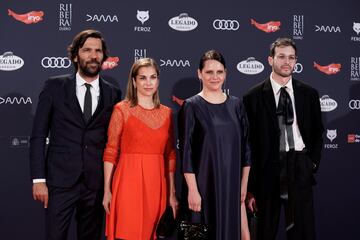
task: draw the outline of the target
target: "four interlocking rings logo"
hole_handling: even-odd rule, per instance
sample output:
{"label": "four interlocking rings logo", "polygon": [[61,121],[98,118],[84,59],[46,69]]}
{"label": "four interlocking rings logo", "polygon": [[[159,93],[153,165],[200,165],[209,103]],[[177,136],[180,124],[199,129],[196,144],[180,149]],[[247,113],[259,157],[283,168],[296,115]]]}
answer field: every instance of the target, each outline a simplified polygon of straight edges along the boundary
{"label": "four interlocking rings logo", "polygon": [[71,62],[69,58],[65,57],[44,57],[41,61],[41,65],[45,68],[68,68],[71,66]]}
{"label": "four interlocking rings logo", "polygon": [[354,100],[356,99],[353,99],[349,101],[349,108],[352,110],[359,110],[360,108],[360,100],[358,99]]}
{"label": "four interlocking rings logo", "polygon": [[240,24],[239,23],[237,20],[229,20],[221,19],[217,19],[213,21],[213,27],[217,30],[231,30],[235,31],[235,30],[239,29]]}
{"label": "four interlocking rings logo", "polygon": [[294,68],[293,72],[296,73],[301,73],[303,71],[303,67],[301,63],[296,63],[294,67]]}

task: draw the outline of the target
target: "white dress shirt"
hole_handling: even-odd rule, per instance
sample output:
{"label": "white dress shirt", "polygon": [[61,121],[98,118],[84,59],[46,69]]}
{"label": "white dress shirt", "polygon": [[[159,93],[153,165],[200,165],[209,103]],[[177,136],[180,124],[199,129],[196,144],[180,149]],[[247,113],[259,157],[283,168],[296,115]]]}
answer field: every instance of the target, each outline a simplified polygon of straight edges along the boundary
{"label": "white dress shirt", "polygon": [[[294,93],[292,82],[292,77],[287,83],[287,84],[283,86],[278,83],[272,78],[272,73],[270,76],[270,80],[274,95],[276,103],[276,107],[278,104],[280,95],[280,91],[281,87],[285,87],[286,86],[286,90],[290,96],[291,99],[294,112],[294,120],[292,125],[294,141],[294,145],[295,151],[302,151],[305,147],[305,145],[301,136],[298,125],[297,120],[295,104]],[[287,151],[289,151],[289,147],[288,143],[286,129],[285,131],[286,152]]]}

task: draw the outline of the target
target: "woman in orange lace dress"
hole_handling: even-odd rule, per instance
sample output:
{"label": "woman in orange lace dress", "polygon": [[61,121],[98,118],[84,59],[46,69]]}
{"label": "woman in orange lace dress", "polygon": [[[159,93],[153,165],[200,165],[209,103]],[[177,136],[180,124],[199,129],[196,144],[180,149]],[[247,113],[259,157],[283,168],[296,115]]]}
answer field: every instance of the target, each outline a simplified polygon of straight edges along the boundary
{"label": "woman in orange lace dress", "polygon": [[170,108],[160,104],[158,91],[159,81],[159,68],[153,59],[143,58],[134,63],[130,71],[127,88],[126,99],[115,105],[108,129],[108,140],[104,154],[104,195],[103,204],[107,214],[106,233],[108,240],[119,239],[144,240],[155,239],[155,232],[157,224],[168,203],[172,206],[175,215],[178,202],[175,196],[174,176],[176,155],[174,151],[172,117],[172,112]]}

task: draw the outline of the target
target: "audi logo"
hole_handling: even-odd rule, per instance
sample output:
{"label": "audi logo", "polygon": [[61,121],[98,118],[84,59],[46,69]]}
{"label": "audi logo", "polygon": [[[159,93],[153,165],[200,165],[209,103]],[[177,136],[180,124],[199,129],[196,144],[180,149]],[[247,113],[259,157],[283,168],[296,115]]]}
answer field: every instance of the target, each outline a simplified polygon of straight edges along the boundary
{"label": "audi logo", "polygon": [[349,101],[349,108],[352,110],[359,110],[360,108],[360,100],[356,99],[358,100],[356,100],[353,99]]}
{"label": "audi logo", "polygon": [[69,58],[65,57],[44,57],[41,61],[41,65],[45,68],[68,68],[71,66],[71,62]]}
{"label": "audi logo", "polygon": [[240,25],[238,21],[236,20],[231,20],[217,19],[213,21],[213,27],[217,30],[231,30],[235,31],[235,30],[239,29],[239,25]]}
{"label": "audi logo", "polygon": [[301,63],[296,63],[294,67],[294,68],[293,72],[296,73],[301,73],[303,71],[303,67]]}

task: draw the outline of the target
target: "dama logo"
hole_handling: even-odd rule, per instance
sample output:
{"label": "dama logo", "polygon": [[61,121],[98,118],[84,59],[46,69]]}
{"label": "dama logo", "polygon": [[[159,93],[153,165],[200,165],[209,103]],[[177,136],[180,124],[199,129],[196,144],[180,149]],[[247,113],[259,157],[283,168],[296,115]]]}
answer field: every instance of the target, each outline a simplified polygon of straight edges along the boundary
{"label": "dama logo", "polygon": [[180,106],[182,106],[184,102],[184,100],[179,98],[174,95],[172,95],[172,101],[176,103]]}
{"label": "dama logo", "polygon": [[265,32],[268,33],[276,32],[276,31],[280,30],[281,22],[279,21],[272,21],[265,23],[261,24],[257,22],[253,19],[251,19],[251,25],[253,25],[260,30]]}
{"label": "dama logo", "polygon": [[108,57],[104,63],[102,65],[102,70],[107,70],[115,68],[117,65],[118,67],[119,58],[117,57]]}
{"label": "dama logo", "polygon": [[117,15],[112,15],[114,16],[108,15],[91,15],[87,14],[86,16],[87,16],[86,22],[91,21],[96,22],[94,21],[101,22],[111,22],[111,23],[115,21],[118,22],[118,18]]}
{"label": "dama logo", "polygon": [[8,15],[13,17],[15,19],[26,24],[34,24],[39,22],[43,20],[44,12],[42,11],[32,11],[28,13],[22,14],[18,14],[9,9],[8,10]]}
{"label": "dama logo", "polygon": [[32,104],[32,101],[30,97],[4,97],[6,98],[0,97],[0,104],[20,105],[23,104]]}
{"label": "dama logo", "polygon": [[166,60],[160,59],[160,66],[171,67],[190,67],[190,62],[187,60],[175,60],[177,59],[173,60],[169,60],[171,59]]}
{"label": "dama logo", "polygon": [[335,32],[333,33],[341,32],[341,30],[339,26],[333,26],[315,25],[315,32],[331,32],[329,33]]}
{"label": "dama logo", "polygon": [[315,61],[314,64],[314,68],[318,69],[319,71],[324,73],[328,75],[338,74],[336,73],[340,72],[341,66],[341,64],[337,63],[332,63],[326,66],[322,66],[318,64]]}

